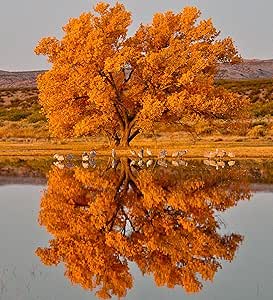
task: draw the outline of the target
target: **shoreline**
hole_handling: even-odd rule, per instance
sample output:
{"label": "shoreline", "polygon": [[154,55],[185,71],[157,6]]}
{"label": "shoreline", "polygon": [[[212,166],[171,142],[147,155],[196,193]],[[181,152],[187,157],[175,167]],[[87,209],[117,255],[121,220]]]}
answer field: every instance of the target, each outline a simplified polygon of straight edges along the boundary
{"label": "shoreline", "polygon": [[[130,149],[139,150],[143,147],[144,149],[149,148],[155,156],[163,149],[168,150],[168,157],[173,152],[180,150],[187,149],[188,151],[184,158],[204,158],[204,153],[218,149],[222,149],[234,153],[236,158],[254,159],[259,158],[265,159],[269,158],[273,158],[273,140],[244,140],[239,142],[235,140],[229,140],[216,142],[208,139],[205,139],[195,142],[183,140],[175,140],[170,137],[169,139],[164,139],[156,141],[147,139],[140,139],[132,143],[132,144],[129,148],[117,147],[115,149],[118,156],[123,156],[130,155]],[[55,153],[62,154],[66,154],[71,153],[79,155],[84,151],[89,151],[94,148],[99,156],[110,156],[112,147],[103,141],[85,141],[49,142],[42,141],[30,142],[18,142],[10,141],[0,142],[0,158],[19,158],[52,157]]]}

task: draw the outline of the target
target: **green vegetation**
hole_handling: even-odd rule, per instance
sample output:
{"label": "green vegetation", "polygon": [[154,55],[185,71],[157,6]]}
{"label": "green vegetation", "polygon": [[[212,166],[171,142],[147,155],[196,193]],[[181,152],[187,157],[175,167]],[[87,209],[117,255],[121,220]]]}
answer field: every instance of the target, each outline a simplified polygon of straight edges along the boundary
{"label": "green vegetation", "polygon": [[0,111],[0,120],[3,121],[18,121],[27,118],[30,114],[30,112],[28,111],[20,111],[17,109],[5,109],[1,108]]}
{"label": "green vegetation", "polygon": [[262,117],[270,115],[268,116],[273,116],[273,100],[269,101],[271,102],[266,102],[264,103],[260,101],[253,103],[252,108],[253,115],[256,117]]}
{"label": "green vegetation", "polygon": [[238,81],[226,80],[221,80],[217,81],[217,85],[220,85],[235,92],[239,93],[239,94],[249,98],[251,103],[251,109],[252,121],[246,133],[248,137],[255,138],[262,138],[266,137],[271,138],[273,134],[273,79],[257,79],[255,80],[242,80]]}
{"label": "green vegetation", "polygon": [[29,88],[21,88],[19,89],[0,89],[0,138],[44,138],[49,136],[47,128],[47,124],[45,116],[41,112],[41,108],[38,102],[38,90]]}
{"label": "green vegetation", "polygon": [[273,79],[258,79],[254,80],[242,80],[238,81],[226,80],[218,80],[216,84],[243,95],[248,96],[252,104],[252,113],[254,117],[258,117],[273,116]]}

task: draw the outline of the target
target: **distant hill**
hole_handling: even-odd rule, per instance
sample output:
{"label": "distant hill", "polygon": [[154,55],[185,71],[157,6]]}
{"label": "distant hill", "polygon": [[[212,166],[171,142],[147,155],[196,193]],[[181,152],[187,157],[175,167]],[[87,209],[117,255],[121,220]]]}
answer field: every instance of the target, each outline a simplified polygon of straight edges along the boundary
{"label": "distant hill", "polygon": [[29,88],[35,88],[36,86],[36,79],[38,75],[44,72],[45,71],[30,71],[12,72],[4,71],[0,70],[0,88],[22,88],[20,87]]}
{"label": "distant hill", "polygon": [[[265,60],[254,59],[252,60],[245,60],[241,63],[236,65],[232,65],[226,64],[221,65],[217,77],[219,79],[228,79],[232,80],[253,79],[269,79],[273,78],[273,59]],[[36,87],[36,79],[38,75],[45,71],[32,71],[12,72],[4,71],[0,70],[0,88],[20,88],[18,87],[32,88]]]}
{"label": "distant hill", "polygon": [[269,79],[273,78],[273,59],[267,60],[262,60],[255,59],[251,60],[244,60],[242,63],[234,65],[225,64],[221,65],[217,78],[222,79],[230,79],[234,80],[249,79]]}

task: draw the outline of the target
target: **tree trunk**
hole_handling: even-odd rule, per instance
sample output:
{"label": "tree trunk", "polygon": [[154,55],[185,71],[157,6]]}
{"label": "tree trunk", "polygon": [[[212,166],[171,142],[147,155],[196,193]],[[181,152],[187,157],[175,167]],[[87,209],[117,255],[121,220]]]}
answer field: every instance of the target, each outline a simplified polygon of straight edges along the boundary
{"label": "tree trunk", "polygon": [[129,147],[130,142],[140,133],[140,129],[136,129],[132,134],[131,129],[127,128],[129,129],[125,129],[120,140],[120,145],[124,147]]}
{"label": "tree trunk", "polygon": [[113,136],[114,145],[117,146],[119,146],[121,142],[121,138],[119,137],[117,133],[116,132]]}
{"label": "tree trunk", "polygon": [[120,141],[121,146],[127,147],[129,146],[129,142],[130,130],[126,128],[123,133],[122,135],[121,142]]}

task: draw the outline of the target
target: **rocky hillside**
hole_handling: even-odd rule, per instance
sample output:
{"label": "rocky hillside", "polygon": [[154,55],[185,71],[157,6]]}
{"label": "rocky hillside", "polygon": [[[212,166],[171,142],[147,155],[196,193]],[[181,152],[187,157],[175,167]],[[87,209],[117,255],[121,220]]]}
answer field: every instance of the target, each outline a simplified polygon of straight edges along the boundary
{"label": "rocky hillside", "polygon": [[218,73],[218,78],[221,79],[229,79],[233,80],[250,79],[268,79],[273,78],[273,59],[269,60],[244,60],[243,63],[236,65],[222,65]]}
{"label": "rocky hillside", "polygon": [[32,88],[36,87],[36,77],[44,71],[31,71],[13,72],[1,71],[0,69],[0,88],[22,88],[20,87],[28,88]]}
{"label": "rocky hillside", "polygon": [[[273,59],[269,60],[244,60],[243,63],[236,65],[221,65],[218,74],[218,79],[228,79],[232,80],[251,79],[268,79],[273,78]],[[0,71],[0,88],[20,88],[18,87],[31,88],[36,87],[36,79],[39,74],[45,71],[32,71],[14,72]]]}

